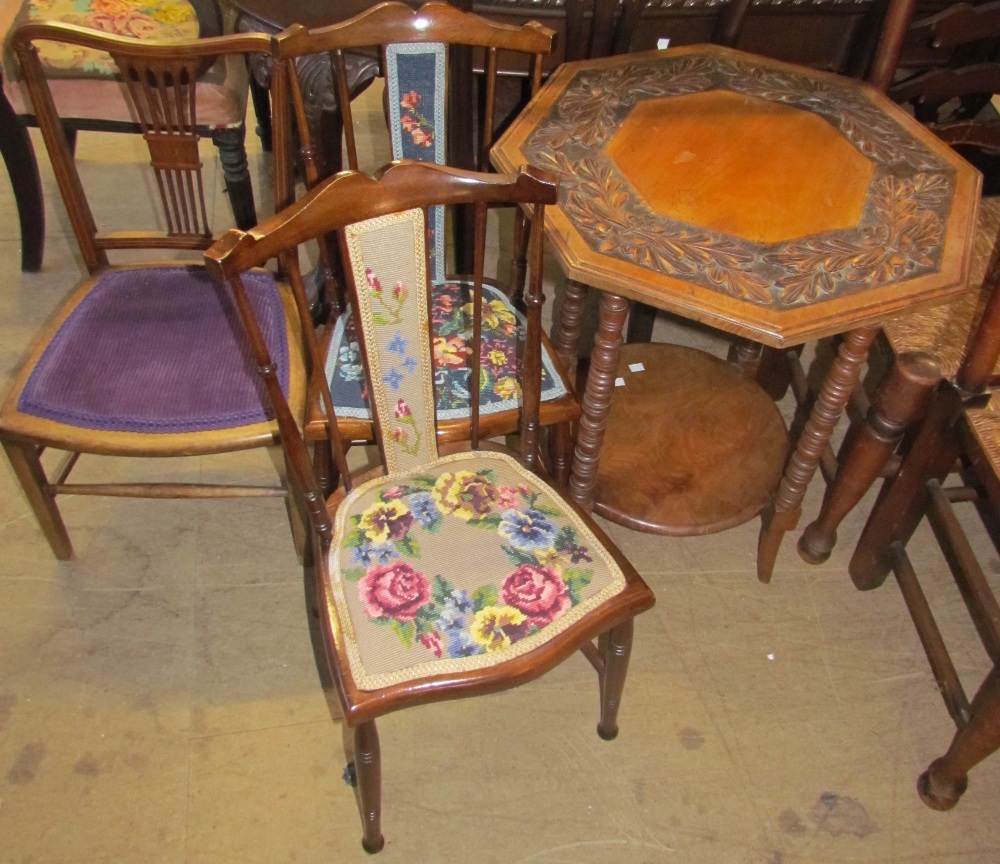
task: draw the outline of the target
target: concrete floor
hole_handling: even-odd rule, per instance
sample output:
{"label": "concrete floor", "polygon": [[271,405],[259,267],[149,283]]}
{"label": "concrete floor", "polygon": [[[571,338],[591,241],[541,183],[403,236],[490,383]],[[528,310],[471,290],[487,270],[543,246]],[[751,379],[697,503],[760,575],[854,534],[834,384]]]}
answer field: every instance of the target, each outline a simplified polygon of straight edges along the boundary
{"label": "concrete floor", "polygon": [[[845,566],[861,517],[853,516],[832,559],[821,568],[804,565],[787,537],[771,585],[761,585],[753,574],[757,521],[715,536],[671,540],[608,527],[657,595],[658,605],[637,621],[634,653],[616,742],[597,738],[597,682],[584,658],[571,659],[543,680],[504,694],[404,711],[380,721],[384,767],[384,862],[702,862],[714,864],[822,864],[828,862],[993,862],[1000,860],[1000,757],[975,769],[966,796],[953,813],[933,813],[916,798],[915,779],[946,748],[953,730],[895,586],[862,595],[851,586]],[[296,862],[365,861],[353,792],[343,781],[341,724],[332,718],[314,665],[301,569],[296,562],[282,504],[276,501],[143,501],[67,497],[62,505],[77,555],[68,563],[54,561],[4,460],[0,460],[0,856],[2,864]],[[83,273],[37,136],[47,193],[48,234],[43,273],[20,274],[17,216],[6,180],[0,187],[0,375],[11,376],[36,331]],[[77,156],[96,198],[126,227],[150,204],[139,176],[140,152],[122,135],[83,134]],[[910,546],[971,691],[988,667],[927,529]],[[83,460],[79,473],[200,478],[274,474],[266,453],[141,464]],[[205,148],[218,228],[230,219],[214,154]],[[269,182],[269,161],[251,141],[254,178],[260,192]],[[998,556],[973,518],[975,537],[993,577],[1000,573]],[[806,498],[806,520],[817,512],[821,483]],[[726,341],[698,335],[698,343],[724,353]]]}

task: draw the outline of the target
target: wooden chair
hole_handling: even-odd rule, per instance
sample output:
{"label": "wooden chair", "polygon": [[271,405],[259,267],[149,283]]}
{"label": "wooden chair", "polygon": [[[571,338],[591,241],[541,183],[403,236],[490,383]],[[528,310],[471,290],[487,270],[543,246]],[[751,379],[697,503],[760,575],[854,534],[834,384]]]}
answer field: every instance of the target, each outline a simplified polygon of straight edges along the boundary
{"label": "wooden chair", "polygon": [[[599,672],[601,704],[600,737],[613,739],[631,645],[634,616],[653,605],[653,594],[599,528],[539,475],[539,412],[542,364],[541,325],[542,208],[556,200],[557,185],[543,173],[524,168],[517,176],[479,174],[406,161],[389,167],[377,180],[351,171],[334,176],[249,234],[232,230],[205,254],[218,274],[232,286],[277,415],[290,466],[303,489],[314,532],[318,603],[323,642],[345,724],[353,730],[354,752],[351,771],[356,777],[367,852],[382,849],[379,745],[375,722],[380,715],[413,705],[486,693],[519,685],[546,672],[579,648]],[[517,454],[486,441],[480,422],[480,401],[473,396],[471,447],[438,450],[432,340],[433,205],[470,204],[477,214],[473,304],[488,304],[483,259],[487,207],[515,203],[531,208],[532,242],[524,352],[518,380],[523,396]],[[360,478],[351,476],[338,423],[329,423],[329,437],[344,484],[325,503],[314,479],[305,441],[274,374],[274,365],[245,292],[245,272],[276,254],[286,255],[285,267],[305,304],[305,293],[296,260],[287,254],[298,244],[332,231],[341,232],[350,302],[359,327],[359,345],[374,410],[374,425],[383,468]],[[321,383],[324,404],[334,413],[330,391]],[[484,338],[485,330],[476,326],[473,340]]]}
{"label": "wooden chair", "polygon": [[[879,387],[865,423],[853,428],[839,455],[836,477],[827,490],[820,514],[799,539],[800,554],[813,564],[827,560],[835,544],[839,525],[882,473],[892,474],[896,466],[891,460],[907,429],[923,412],[932,389],[941,381],[952,381],[961,369],[985,307],[1000,278],[1000,197],[982,197],[976,232],[973,242],[973,261],[968,291],[943,305],[893,320],[883,326],[884,341],[894,357],[894,365]],[[939,108],[973,94],[1000,92],[1000,62],[990,61],[928,71],[894,86],[889,94],[899,101],[913,103],[917,116],[927,120],[938,135],[961,151],[970,147],[994,156],[1000,153],[1000,120],[968,117],[938,121]],[[1000,2],[977,6],[959,5],[911,26],[911,31],[923,32],[933,47],[956,48],[1000,37]],[[1000,385],[1000,364],[995,364],[980,384],[991,388]]]}
{"label": "wooden chair", "polygon": [[[200,263],[161,259],[169,249],[199,253],[211,244],[198,149],[199,73],[222,57],[242,62],[246,53],[267,47],[268,36],[230,36],[163,44],[98,34],[66,24],[27,24],[17,30],[12,41],[88,274],[37,338],[0,409],[0,440],[56,558],[69,559],[73,550],[56,502],[57,494],[174,497],[285,495],[284,489],[247,486],[212,487],[196,484],[68,483],[69,474],[81,453],[148,457],[210,454],[275,444],[278,428],[268,412],[230,299],[215,285]],[[51,41],[109,53],[118,68],[150,152],[166,230],[99,231],[65,136],[50,83],[36,45]],[[298,316],[270,273],[254,273],[247,282],[292,407],[303,410],[306,377]],[[108,250],[155,251],[157,260],[111,267]],[[69,452],[66,463],[47,475],[40,456],[48,448]],[[126,183],[119,194],[132,195]]]}
{"label": "wooden chair", "polygon": [[[41,268],[44,239],[44,212],[37,160],[25,126],[36,124],[35,113],[8,39],[19,24],[42,21],[70,23],[100,32],[146,39],[187,39],[216,37],[222,34],[222,13],[216,0],[172,0],[158,5],[127,2],[116,4],[119,14],[111,13],[112,6],[93,2],[42,5],[31,0],[0,0],[0,32],[5,46],[0,99],[0,154],[5,162],[17,203],[22,237],[22,270],[35,272]],[[137,122],[122,82],[115,77],[115,67],[106,55],[74,45],[52,43],[42,46],[40,57],[72,152],[77,130],[137,131]],[[248,83],[245,62],[232,55],[201,71],[199,123],[202,133],[210,136],[217,147],[237,227],[250,228],[257,220],[244,140]]]}
{"label": "wooden chair", "polygon": [[[1000,354],[1000,291],[989,294],[955,377],[941,380],[922,415],[920,426],[898,472],[883,489],[850,561],[850,574],[856,586],[866,591],[880,586],[890,571],[894,573],[948,710],[958,730],[946,753],[931,764],[918,780],[918,793],[926,805],[942,811],[953,807],[967,788],[968,772],[1000,746],[1000,608],[950,502],[977,501],[995,514],[1000,511],[1000,416],[995,396],[990,402],[989,390]],[[925,514],[941,546],[992,666],[973,699],[969,701],[905,547]],[[944,489],[941,485],[961,455],[972,477],[972,486]],[[929,373],[936,370],[933,358],[924,357]]]}
{"label": "wooden chair", "polygon": [[[275,116],[287,114],[286,97],[294,113],[307,185],[314,185],[319,175],[296,59],[323,52],[330,54],[343,114],[348,165],[356,169],[358,162],[344,52],[377,51],[386,80],[386,110],[394,157],[444,163],[448,156],[445,119],[449,95],[449,51],[474,50],[473,66],[483,70],[475,165],[478,170],[488,170],[488,155],[497,118],[494,112],[499,55],[521,58],[533,91],[540,85],[543,59],[551,48],[552,31],[533,23],[519,27],[497,24],[443,3],[428,3],[416,11],[401,3],[383,3],[341,24],[310,31],[296,26],[275,37],[275,61],[285,67],[288,87],[275,90]],[[433,212],[434,233],[431,251],[434,315],[438,434],[443,442],[469,437],[469,357],[467,348],[469,280],[461,275],[447,275],[445,208]],[[484,435],[493,436],[516,431],[518,419],[517,396],[508,383],[517,373],[517,334],[523,331],[523,315],[498,283],[487,287],[484,351],[479,391]],[[362,386],[359,344],[351,312],[338,318],[328,333],[325,367],[342,433],[356,442],[374,440],[370,411]],[[579,416],[579,406],[549,344],[544,339],[541,424],[553,428],[553,472],[562,483],[568,478],[570,451],[569,423]],[[310,400],[306,430],[308,438],[319,441],[325,436],[326,416],[316,395]],[[517,210],[514,247],[523,250],[527,234],[522,211]],[[523,285],[524,255],[517,255],[509,283]],[[279,148],[275,165],[288,165],[291,161]],[[336,269],[327,251],[324,258],[329,273]],[[287,185],[278,199],[288,201]]]}

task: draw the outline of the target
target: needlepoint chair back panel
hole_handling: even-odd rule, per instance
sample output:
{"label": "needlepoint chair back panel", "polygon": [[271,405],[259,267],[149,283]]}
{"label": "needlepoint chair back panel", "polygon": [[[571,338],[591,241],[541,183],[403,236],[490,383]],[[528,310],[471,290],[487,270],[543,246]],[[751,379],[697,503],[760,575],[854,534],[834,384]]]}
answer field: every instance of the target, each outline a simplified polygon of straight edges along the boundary
{"label": "needlepoint chair back panel", "polygon": [[355,309],[370,377],[370,390],[387,470],[391,473],[426,463],[437,456],[433,385],[433,365],[430,349],[424,213],[419,208],[347,226],[345,233],[354,286]]}
{"label": "needlepoint chair back panel", "polygon": [[[447,131],[445,119],[446,95],[447,47],[442,43],[424,44],[390,44],[384,48],[384,68],[386,83],[388,116],[393,159],[409,159],[446,165]],[[443,281],[445,274],[445,208],[435,208],[432,212],[433,240],[430,249],[431,270],[435,281]]]}
{"label": "needlepoint chair back panel", "polygon": [[[282,432],[282,441],[315,529],[318,603],[325,650],[346,725],[354,730],[354,752],[347,776],[356,778],[367,852],[381,849],[381,769],[375,718],[411,705],[497,691],[534,679],[580,649],[600,674],[601,737],[614,738],[632,638],[634,616],[653,605],[652,593],[597,525],[540,476],[538,429],[541,370],[542,207],[556,200],[556,184],[545,174],[526,167],[517,175],[476,174],[429,164],[402,162],[385,169],[377,179],[348,171],[329,179],[250,234],[231,231],[206,253],[206,260],[232,287]],[[471,399],[472,449],[438,455],[434,427],[426,212],[435,205],[473,205],[477,243],[484,244],[487,207],[518,203],[531,209],[531,244],[523,359],[517,380],[524,397],[516,453],[477,437],[478,399]],[[348,291],[358,326],[361,358],[375,413],[375,429],[383,458],[382,470],[355,479],[344,458],[346,446],[337,422],[328,423],[329,443],[343,483],[324,506],[303,433],[283,397],[258,321],[245,296],[244,272],[269,256],[334,231],[340,232],[348,263]],[[482,305],[483,255],[478,247],[472,277],[473,307]],[[477,357],[480,327],[473,327],[469,350]],[[321,380],[321,400],[329,407],[333,399]],[[296,256],[288,256],[293,277],[297,272]],[[291,282],[305,296],[300,277]]]}

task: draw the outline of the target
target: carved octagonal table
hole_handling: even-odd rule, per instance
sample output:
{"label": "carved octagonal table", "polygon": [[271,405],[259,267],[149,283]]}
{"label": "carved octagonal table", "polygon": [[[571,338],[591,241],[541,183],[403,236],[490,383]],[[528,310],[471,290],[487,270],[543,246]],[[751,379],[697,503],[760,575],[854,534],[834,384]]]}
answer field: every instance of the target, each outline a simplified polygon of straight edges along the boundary
{"label": "carved octagonal table", "polygon": [[[547,237],[570,281],[553,341],[568,363],[575,364],[585,286],[601,289],[599,327],[588,373],[570,483],[576,501],[630,527],[666,534],[708,533],[763,514],[757,573],[768,579],[783,535],[797,524],[806,487],[859,376],[879,321],[915,305],[938,301],[965,286],[980,182],[978,173],[882,95],[860,82],[714,46],[693,46],[563,65],[493,149],[493,163],[503,171],[527,163],[554,171],[562,178],[559,205],[546,210]],[[785,428],[770,397],[722,360],[674,345],[629,345],[622,349],[621,333],[631,299],[773,347],[791,346],[826,335],[847,333],[810,418],[786,467]]]}

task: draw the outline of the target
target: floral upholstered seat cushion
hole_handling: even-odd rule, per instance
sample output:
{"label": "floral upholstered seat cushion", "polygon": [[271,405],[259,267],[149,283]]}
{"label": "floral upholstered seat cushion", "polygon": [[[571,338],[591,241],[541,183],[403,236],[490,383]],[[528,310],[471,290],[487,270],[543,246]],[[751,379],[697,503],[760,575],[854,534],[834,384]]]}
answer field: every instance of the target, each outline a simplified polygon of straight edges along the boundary
{"label": "floral upholstered seat cushion", "polygon": [[367,691],[422,677],[496,665],[538,647],[625,588],[623,572],[583,522],[550,487],[507,454],[480,451],[441,458],[421,467],[369,482],[355,489],[338,508],[329,563],[332,594],[348,661],[357,686]]}
{"label": "floral upholstered seat cushion", "polygon": [[[58,21],[85,27],[104,33],[141,39],[190,39],[199,37],[200,26],[194,7],[186,0],[27,0],[19,17],[23,20],[46,22]],[[52,42],[39,45],[39,53],[47,76],[110,77],[116,73],[116,66],[107,54],[82,47]]]}
{"label": "floral upholstered seat cushion", "polygon": [[[30,98],[8,42],[11,33],[18,25],[32,21],[71,23],[109,34],[161,40],[199,38],[201,26],[194,8],[188,0],[15,0],[0,0],[0,30],[3,34],[3,91],[16,115],[32,113]],[[102,52],[56,42],[41,41],[36,44],[58,112],[61,118],[127,122],[136,122],[123,85],[116,79],[116,67],[110,56]],[[220,59],[198,79],[198,122],[207,127],[229,127],[242,124],[245,116],[248,90],[248,76],[243,58],[234,55]]]}
{"label": "floral upholstered seat cushion", "polygon": [[[471,339],[472,317],[471,284],[466,282],[450,281],[433,287],[430,313],[433,333],[434,384],[438,419],[468,418],[470,410],[469,378],[471,373]],[[483,300],[480,386],[482,415],[516,409],[520,402],[519,361],[524,335],[525,321],[502,292],[491,286],[483,285]],[[326,371],[337,416],[367,419],[371,416],[364,386],[364,375],[357,335],[352,316],[348,313],[339,319],[333,335]],[[548,353],[543,350],[542,401],[556,399],[567,393]],[[386,314],[391,314],[393,299],[385,294]]]}

